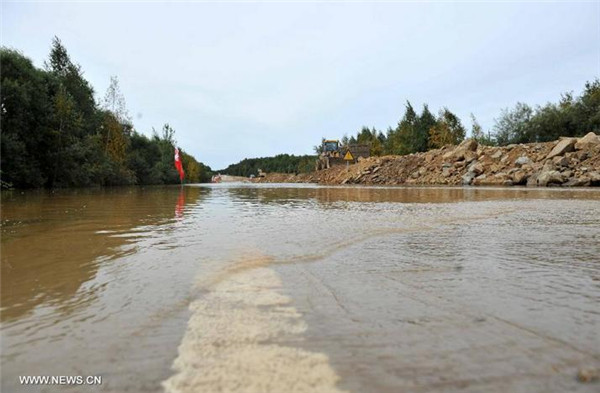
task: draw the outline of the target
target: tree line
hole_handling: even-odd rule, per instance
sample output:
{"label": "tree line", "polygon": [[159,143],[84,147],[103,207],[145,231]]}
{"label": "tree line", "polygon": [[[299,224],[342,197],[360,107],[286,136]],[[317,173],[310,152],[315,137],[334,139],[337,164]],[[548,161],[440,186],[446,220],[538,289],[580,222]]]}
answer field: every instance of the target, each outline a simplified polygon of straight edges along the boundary
{"label": "tree line", "polygon": [[237,163],[230,165],[218,173],[221,173],[236,176],[243,176],[247,177],[251,175],[257,175],[259,169],[265,172],[290,173],[306,173],[314,170],[316,156],[312,155],[300,155],[300,156],[285,154],[280,154],[272,157],[247,158]]}
{"label": "tree line", "polygon": [[[174,184],[180,181],[174,163],[175,132],[169,124],[165,124],[160,132],[153,130],[151,138],[136,131],[127,112],[124,98],[119,88],[117,78],[113,77],[103,100],[98,104],[94,97],[94,89],[84,77],[81,67],[72,61],[66,49],[56,36],[52,43],[51,51],[43,69],[36,68],[30,59],[14,49],[0,48],[0,59],[2,92],[0,113],[1,157],[1,173],[2,187],[32,188],[45,187],[49,188],[146,184]],[[180,152],[187,182],[209,181],[212,174],[210,168],[183,151]]]}
{"label": "tree line", "polygon": [[[600,80],[596,79],[586,83],[583,91],[578,97],[570,93],[563,93],[558,103],[547,103],[546,105],[533,107],[523,103],[518,103],[512,108],[503,109],[499,117],[494,120],[494,124],[491,131],[485,132],[472,113],[470,117],[471,125],[471,136],[481,144],[499,146],[520,143],[543,142],[555,140],[562,136],[574,137],[584,135],[591,131],[600,134]],[[435,149],[449,144],[456,145],[466,138],[467,130],[460,118],[447,108],[443,108],[436,116],[430,110],[427,104],[424,104],[420,113],[416,112],[411,103],[407,101],[403,116],[395,127],[389,127],[385,133],[374,128],[364,127],[351,137],[346,134],[341,140],[342,144],[370,144],[371,155],[377,156],[386,154],[403,155]],[[319,152],[319,146],[315,146],[315,151]]]}

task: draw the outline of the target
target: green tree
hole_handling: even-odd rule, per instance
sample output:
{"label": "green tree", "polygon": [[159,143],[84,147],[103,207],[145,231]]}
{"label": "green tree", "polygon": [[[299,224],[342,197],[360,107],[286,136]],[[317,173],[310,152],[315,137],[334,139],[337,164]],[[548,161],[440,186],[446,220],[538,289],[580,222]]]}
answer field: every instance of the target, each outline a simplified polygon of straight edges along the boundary
{"label": "green tree", "polygon": [[127,160],[127,165],[134,173],[136,184],[162,184],[162,177],[157,164],[161,158],[161,154],[158,143],[137,132],[133,132],[130,141],[130,148]]}
{"label": "green tree", "polygon": [[396,130],[391,127],[388,127],[387,131],[386,129],[384,148],[384,154],[394,154],[395,148],[394,143]]}
{"label": "green tree", "polygon": [[222,170],[218,171],[220,173],[237,176],[243,176],[247,177],[251,175],[258,175],[258,169],[268,172],[289,173],[305,173],[313,170],[316,157],[311,155],[298,156],[286,154],[280,154],[272,157],[247,158],[237,163],[233,164]]}
{"label": "green tree", "polygon": [[529,123],[533,115],[533,109],[526,104],[518,102],[512,110],[507,108],[503,109],[499,118],[495,119],[494,129],[495,139],[499,145],[505,145],[513,143],[524,143],[535,139],[531,132],[530,124]]}
{"label": "green tree", "polygon": [[586,82],[583,93],[575,102],[573,106],[572,117],[572,121],[576,126],[576,135],[584,135],[589,132],[595,132],[596,134],[600,134],[600,79],[596,79],[591,82]]}
{"label": "green tree", "polygon": [[405,108],[405,112],[403,117],[399,123],[396,131],[395,150],[396,154],[405,155],[417,151],[417,142],[416,137],[418,117],[409,101],[407,101]]}
{"label": "green tree", "polygon": [[416,119],[416,123],[414,129],[414,133],[412,137],[411,148],[412,152],[422,152],[427,151],[428,147],[429,133],[430,129],[435,126],[436,122],[435,116],[431,113],[429,109],[427,104],[424,104],[420,116]]}
{"label": "green tree", "polygon": [[[73,99],[75,103],[75,109],[86,118],[92,118],[96,109],[94,97],[94,91],[87,80],[83,79],[83,73],[80,66],[72,62],[66,49],[58,37],[54,37],[48,61],[45,63],[47,69],[55,79],[55,83],[50,86],[51,94],[55,94],[61,84],[64,86],[69,94]],[[83,128],[82,131],[92,132],[97,124],[93,123],[87,123],[87,127]]]}
{"label": "green tree", "polygon": [[200,182],[202,175],[201,173],[202,169],[198,162],[196,161],[194,157],[186,153],[182,150],[180,150],[181,159],[183,167],[185,174],[185,181],[188,183],[196,183]]}
{"label": "green tree", "polygon": [[[67,153],[73,144],[78,142],[76,134],[81,126],[82,120],[81,115],[75,110],[75,102],[62,83],[54,97],[54,119],[55,128],[54,132],[56,136],[55,148],[51,153],[54,157],[54,167],[50,185],[54,186],[57,182],[61,185],[69,185],[74,182],[72,180],[73,174],[67,169],[71,168],[70,161],[74,158]],[[66,145],[69,149],[65,149]]]}
{"label": "green tree", "polygon": [[0,53],[0,79],[2,88],[1,101],[1,108],[0,133],[2,181],[18,188],[40,187],[46,184],[48,173],[47,169],[53,167],[48,153],[52,148],[53,135],[51,131],[52,101],[48,91],[48,74],[35,68],[30,60],[17,51],[11,49],[1,48]]}
{"label": "green tree", "polygon": [[59,38],[55,36],[52,41],[52,47],[49,55],[49,59],[45,63],[46,69],[54,73],[60,77],[65,78],[70,71],[73,65],[66,49]]}
{"label": "green tree", "polygon": [[384,137],[382,133],[377,131],[374,127],[371,131],[370,152],[370,156],[380,156],[384,154]]}
{"label": "green tree", "polygon": [[466,137],[466,131],[458,117],[446,108],[445,108],[440,111],[436,125],[430,129],[429,136],[429,144],[430,148],[439,148],[445,145],[457,145]]}

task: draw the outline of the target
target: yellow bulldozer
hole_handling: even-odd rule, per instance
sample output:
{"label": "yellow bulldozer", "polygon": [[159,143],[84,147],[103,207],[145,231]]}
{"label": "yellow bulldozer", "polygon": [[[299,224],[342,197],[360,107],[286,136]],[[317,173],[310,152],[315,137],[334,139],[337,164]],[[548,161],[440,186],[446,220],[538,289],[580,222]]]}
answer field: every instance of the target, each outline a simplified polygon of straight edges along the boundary
{"label": "yellow bulldozer", "polygon": [[315,168],[317,171],[330,168],[331,166],[344,164],[346,162],[354,163],[360,157],[366,158],[370,156],[370,144],[355,144],[341,145],[339,140],[333,140],[323,139],[320,151],[321,151],[316,161]]}

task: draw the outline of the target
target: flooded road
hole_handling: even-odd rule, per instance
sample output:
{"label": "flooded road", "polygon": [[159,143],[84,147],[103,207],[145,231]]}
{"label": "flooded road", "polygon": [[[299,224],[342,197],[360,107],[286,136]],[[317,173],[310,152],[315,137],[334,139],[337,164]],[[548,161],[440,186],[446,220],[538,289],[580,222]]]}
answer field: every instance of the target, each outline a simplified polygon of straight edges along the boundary
{"label": "flooded road", "polygon": [[[568,391],[597,392],[600,385],[594,378],[600,368],[600,196],[599,190],[459,188],[368,188],[285,185],[220,184],[197,186],[3,193],[1,259],[2,391],[201,392],[563,392]],[[101,386],[20,385],[19,377],[39,375],[102,376]]]}

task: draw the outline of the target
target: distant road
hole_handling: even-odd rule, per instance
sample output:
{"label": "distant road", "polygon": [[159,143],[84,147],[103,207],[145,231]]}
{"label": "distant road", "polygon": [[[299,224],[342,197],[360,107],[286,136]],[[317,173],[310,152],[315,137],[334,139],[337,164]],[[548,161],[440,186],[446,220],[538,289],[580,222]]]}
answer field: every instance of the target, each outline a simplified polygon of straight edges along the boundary
{"label": "distant road", "polygon": [[221,175],[221,182],[250,182],[249,178],[241,176]]}

